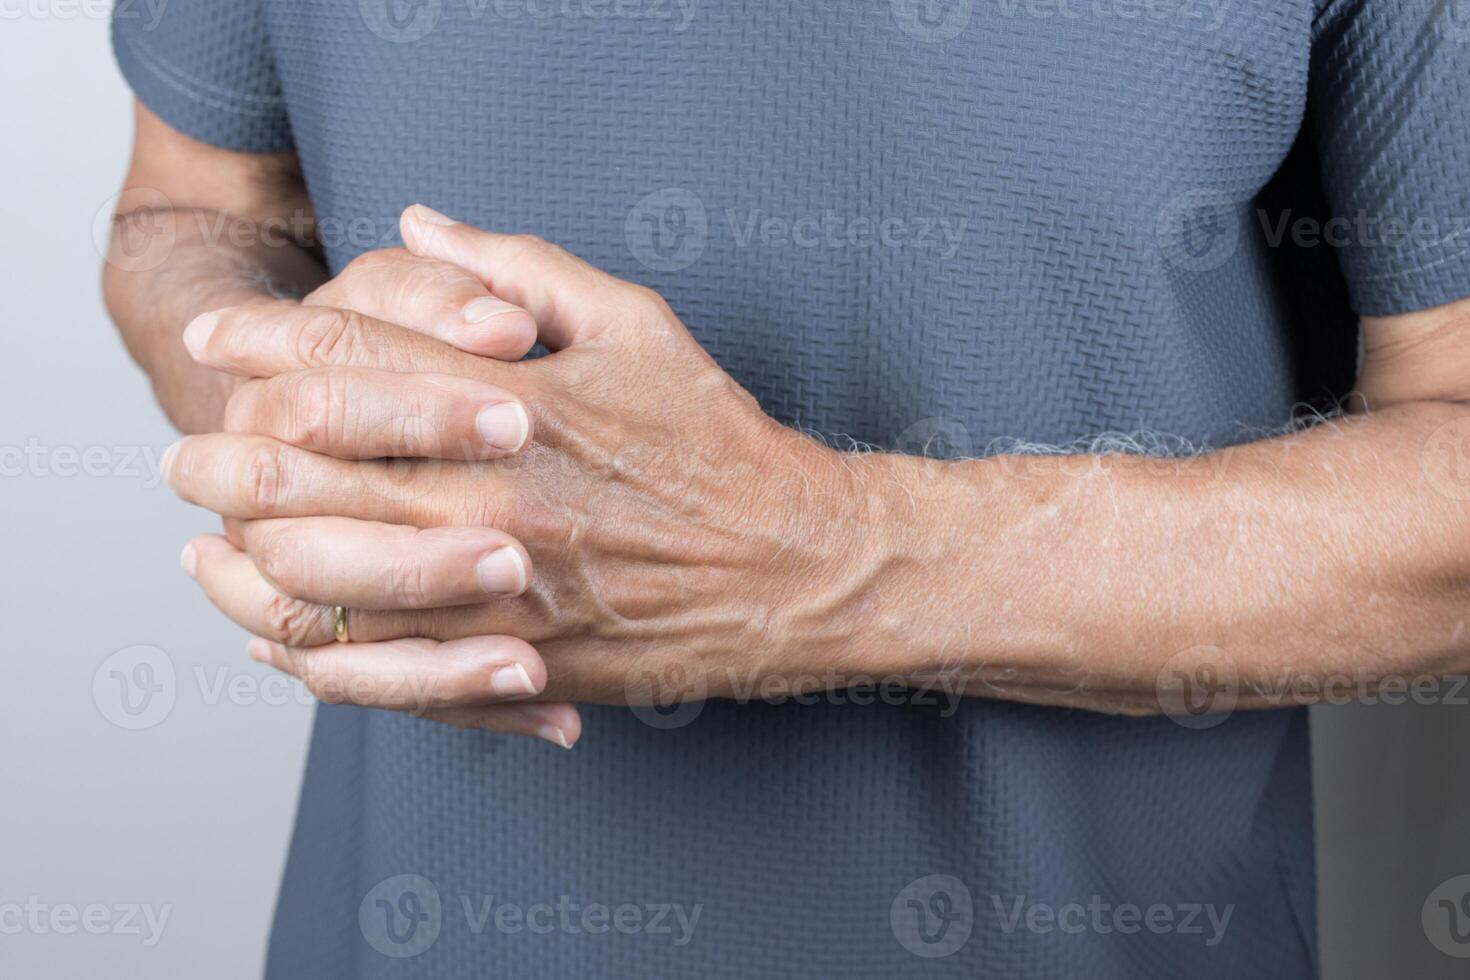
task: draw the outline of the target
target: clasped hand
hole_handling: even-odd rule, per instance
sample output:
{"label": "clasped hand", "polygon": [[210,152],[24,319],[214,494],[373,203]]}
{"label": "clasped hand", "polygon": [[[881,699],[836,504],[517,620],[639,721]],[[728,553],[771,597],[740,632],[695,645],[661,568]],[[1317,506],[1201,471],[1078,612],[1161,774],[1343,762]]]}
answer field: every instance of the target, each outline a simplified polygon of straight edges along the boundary
{"label": "clasped hand", "polygon": [[[184,551],[183,565],[222,611],[253,634],[251,655],[300,678],[322,700],[415,712],[453,724],[535,735],[569,747],[581,733],[574,702],[625,703],[681,697],[648,677],[685,676],[686,696],[729,697],[731,676],[758,678],[794,670],[801,657],[842,641],[841,598],[860,590],[861,478],[840,454],[766,417],[750,395],[712,361],[657,294],[609,275],[538,239],[488,233],[414,206],[401,219],[406,248],[368,253],[304,301],[234,307],[200,316],[185,332],[185,343],[199,363],[245,378],[228,404],[224,433],[185,437],[165,457],[166,478],[181,497],[224,516],[226,534],[198,536]],[[332,606],[349,608],[350,643],[334,643]],[[554,353],[519,361],[537,339]]]}

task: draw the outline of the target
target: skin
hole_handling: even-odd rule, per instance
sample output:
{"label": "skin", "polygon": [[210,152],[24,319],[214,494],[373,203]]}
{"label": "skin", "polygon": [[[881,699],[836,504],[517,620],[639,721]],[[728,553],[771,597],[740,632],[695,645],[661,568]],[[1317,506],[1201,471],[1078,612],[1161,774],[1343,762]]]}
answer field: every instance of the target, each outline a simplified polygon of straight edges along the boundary
{"label": "skin", "polygon": [[[369,252],[333,279],[328,278],[314,238],[312,209],[294,155],[231,153],[194,141],[174,131],[140,104],[135,104],[135,145],[130,169],[118,203],[112,245],[103,272],[103,297],[131,354],[148,374],[162,408],[183,432],[219,432],[224,426],[225,404],[245,381],[239,375],[200,367],[180,341],[185,326],[200,314],[224,306],[298,307],[337,304],[370,316],[388,310],[409,328],[483,357],[520,358],[534,342],[535,328],[528,314],[492,296],[480,282],[461,268],[412,256],[402,249]],[[323,699],[345,701],[360,699],[486,729],[536,736],[569,746],[581,732],[577,712],[569,704],[490,704],[525,694],[497,695],[492,679],[499,668],[520,666],[505,678],[533,691],[544,685],[544,667],[533,649],[509,639],[459,645],[455,650],[460,670],[454,682],[477,696],[474,715],[437,714],[417,675],[384,681],[378,673],[338,688],[318,684]],[[276,596],[264,613],[284,637],[299,619],[302,603]],[[463,547],[477,548],[487,557],[514,540],[489,530]],[[244,543],[239,523],[225,521],[226,540]],[[429,679],[447,690],[450,678]]]}
{"label": "skin", "polygon": [[[337,700],[429,710],[462,725],[524,704],[486,707],[461,644],[492,644],[543,670],[532,698],[615,703],[783,695],[876,680],[942,684],[963,694],[1135,714],[1169,711],[1170,677],[1228,678],[1245,708],[1312,702],[1326,681],[1346,672],[1372,691],[1383,678],[1464,673],[1469,517],[1454,467],[1470,421],[1470,303],[1363,322],[1367,348],[1354,414],[1287,436],[1170,462],[1118,455],[945,461],[836,451],[775,423],[704,353],[662,299],[536,239],[484,232],[411,207],[401,228],[410,256],[460,269],[529,316],[551,357],[511,364],[457,350],[389,305],[354,310],[358,287],[323,310],[286,302],[228,304],[195,321],[183,339],[202,370],[252,380],[226,382],[225,433],[188,437],[167,457],[167,479],[184,498],[240,522],[228,536],[194,540],[183,562],[223,611],[262,638],[252,651]],[[515,451],[486,444],[472,420],[495,399],[516,399],[528,412],[527,440]],[[526,559],[525,590],[474,596],[480,562],[493,545]],[[329,602],[353,596],[352,645],[330,645]],[[394,678],[415,695],[381,693]]]}

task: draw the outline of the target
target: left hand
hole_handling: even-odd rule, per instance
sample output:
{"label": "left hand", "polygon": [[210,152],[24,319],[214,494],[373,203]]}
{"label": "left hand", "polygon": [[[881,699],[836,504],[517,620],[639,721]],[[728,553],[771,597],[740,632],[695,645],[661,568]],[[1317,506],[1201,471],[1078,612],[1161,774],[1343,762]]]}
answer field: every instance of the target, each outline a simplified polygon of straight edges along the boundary
{"label": "left hand", "polygon": [[[538,239],[489,233],[411,207],[401,227],[410,252],[469,269],[496,296],[529,311],[551,356],[513,364],[475,357],[386,323],[354,316],[331,344],[303,342],[303,332],[322,329],[320,313],[253,307],[226,309],[194,356],[206,364],[254,378],[230,400],[225,433],[185,438],[167,462],[168,481],[183,498],[244,523],[238,533],[254,567],[214,544],[195,555],[195,575],[217,604],[248,630],[268,637],[271,662],[292,671],[332,638],[325,608],[349,605],[354,670],[376,663],[400,672],[433,660],[423,641],[505,634],[532,643],[547,667],[546,699],[614,703],[671,698],[643,681],[688,678],[672,698],[746,695],[774,675],[810,690],[809,674],[841,659],[858,627],[847,611],[878,588],[883,541],[866,517],[873,504],[858,472],[862,464],[773,421],[701,348],[662,299],[647,289],[619,280]],[[479,383],[516,394],[529,411],[528,444],[515,456],[490,460],[474,424]],[[524,593],[492,598],[477,588],[473,561],[481,552],[464,541],[488,528],[521,542],[531,561]],[[266,608],[280,594],[317,609],[284,622]],[[384,364],[384,351],[403,351],[404,364]]]}

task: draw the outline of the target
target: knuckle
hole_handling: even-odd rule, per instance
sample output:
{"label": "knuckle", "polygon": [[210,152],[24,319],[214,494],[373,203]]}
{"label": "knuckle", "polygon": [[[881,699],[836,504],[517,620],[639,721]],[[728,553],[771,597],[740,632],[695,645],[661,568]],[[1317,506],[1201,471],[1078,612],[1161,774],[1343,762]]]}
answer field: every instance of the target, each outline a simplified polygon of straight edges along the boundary
{"label": "knuckle", "polygon": [[644,316],[658,316],[671,315],[671,310],[663,296],[653,289],[641,284],[629,283],[625,288],[625,301],[631,313]]}
{"label": "knuckle", "polygon": [[408,325],[420,323],[450,307],[463,304],[467,286],[475,282],[465,273],[454,266],[442,262],[427,260],[419,260],[396,277],[392,293],[392,304],[398,315],[391,318]]}
{"label": "knuckle", "polygon": [[459,267],[444,262],[428,261],[415,267],[409,282],[409,300],[422,303],[443,299],[454,299],[460,291],[479,286],[478,281]]}
{"label": "knuckle", "polygon": [[252,450],[247,460],[244,487],[247,503],[256,513],[267,514],[273,511],[284,496],[285,476],[284,453],[279,445],[266,444]]}
{"label": "knuckle", "polygon": [[326,307],[312,308],[297,334],[297,361],[308,367],[320,367],[347,362],[352,356],[360,334],[361,317],[353,311]]}
{"label": "knuckle", "polygon": [[657,307],[663,305],[663,298],[657,291],[643,284],[630,282],[625,285],[625,290],[630,301],[647,306]]}
{"label": "knuckle", "polygon": [[405,559],[397,564],[392,570],[390,578],[393,597],[400,607],[411,608],[426,608],[432,606],[433,589],[429,573],[423,562],[413,559]]}
{"label": "knuckle", "polygon": [[336,279],[343,281],[349,281],[365,276],[375,276],[403,262],[409,253],[402,249],[374,249],[358,255],[347,264]]}
{"label": "knuckle", "polygon": [[544,267],[559,251],[556,247],[539,236],[527,233],[519,233],[509,237],[504,246],[504,258],[499,264],[505,269],[519,272],[524,269],[531,270]]}
{"label": "knuckle", "polygon": [[321,641],[325,619],[325,608],[277,592],[269,600],[264,611],[264,624],[269,638],[290,647],[303,647],[312,646]]}
{"label": "knuckle", "polygon": [[294,534],[283,528],[254,533],[249,553],[258,571],[270,584],[286,593],[296,594],[301,591],[300,559],[302,552],[296,543]]}
{"label": "knuckle", "polygon": [[647,287],[642,287],[648,293],[648,303],[658,316],[668,319],[678,319],[676,315],[665,296],[661,293]]}
{"label": "knuckle", "polygon": [[544,252],[554,247],[550,243],[540,236],[532,233],[518,233],[510,237],[510,243],[515,250],[528,253]]}
{"label": "knuckle", "polygon": [[284,402],[287,409],[286,431],[290,440],[314,449],[319,444],[328,425],[329,410],[326,387],[321,377],[315,372],[293,375],[283,378],[281,382],[285,390]]}
{"label": "knuckle", "polygon": [[258,534],[250,550],[250,556],[261,575],[274,585],[279,586],[285,562],[280,532],[268,532],[263,534]]}
{"label": "knuckle", "polygon": [[292,441],[311,449],[319,449],[336,445],[350,433],[354,420],[349,389],[343,378],[328,369],[297,374],[287,382],[290,387],[287,403],[290,407],[290,419],[288,427]]}

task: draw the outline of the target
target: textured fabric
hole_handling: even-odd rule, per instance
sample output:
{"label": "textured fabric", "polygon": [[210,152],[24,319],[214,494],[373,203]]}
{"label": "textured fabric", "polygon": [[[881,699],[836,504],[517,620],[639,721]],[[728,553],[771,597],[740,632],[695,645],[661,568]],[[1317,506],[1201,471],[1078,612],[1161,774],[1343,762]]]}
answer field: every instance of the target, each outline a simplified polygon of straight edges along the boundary
{"label": "textured fabric", "polygon": [[1404,4],[1350,0],[1329,2],[1318,26],[1322,39],[1313,52],[1311,89],[1316,142],[1323,147],[1323,175],[1333,213],[1353,227],[1341,252],[1355,310],[1365,314],[1385,314],[1436,305],[1460,296],[1470,264],[1470,104],[1470,5],[1456,0]]}
{"label": "textured fabric", "polygon": [[[1153,430],[1216,446],[1289,421],[1295,402],[1337,394],[1351,378],[1353,316],[1416,309],[1470,295],[1469,243],[1455,223],[1470,213],[1470,30],[1449,6],[1419,0],[1051,3],[1004,0],[634,2],[491,0],[195,0],[170,6],[156,30],[117,20],[118,60],[142,99],[181,131],[226,147],[298,150],[334,271],[363,250],[393,242],[398,210],[417,200],[493,230],[535,231],[615,273],[658,288],[710,352],[778,419],[826,435],[909,451],[972,455],[1010,438],[1065,443],[1109,430]],[[591,708],[575,751],[345,707],[320,709],[268,962],[271,977],[1305,977],[1315,974],[1313,857],[1306,715],[1298,710],[1234,715],[1209,728],[967,699],[952,715],[931,704],[707,704],[688,725],[660,729],[625,709]],[[1292,232],[1354,212],[1439,221],[1435,236],[1385,245],[1362,236],[1331,250]],[[638,928],[584,928],[577,912],[537,930],[500,911],[541,905],[637,909]],[[660,905],[701,910],[692,930],[650,925]],[[1155,929],[1126,914],[1158,904],[1192,927]],[[1219,937],[1206,910],[1231,917]]]}
{"label": "textured fabric", "polygon": [[134,0],[118,0],[114,8],[114,47],[119,64],[138,97],[179,130],[207,143],[242,151],[282,151],[292,148],[287,113],[276,73],[271,65],[268,40],[257,3],[226,0],[196,0],[164,6],[158,18],[144,18],[142,5]]}

